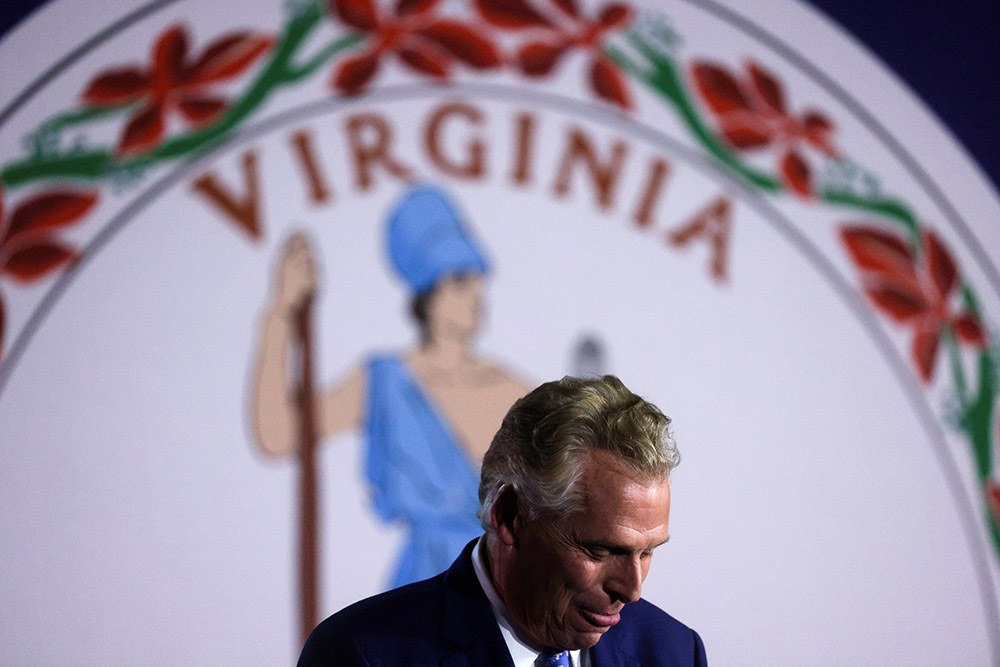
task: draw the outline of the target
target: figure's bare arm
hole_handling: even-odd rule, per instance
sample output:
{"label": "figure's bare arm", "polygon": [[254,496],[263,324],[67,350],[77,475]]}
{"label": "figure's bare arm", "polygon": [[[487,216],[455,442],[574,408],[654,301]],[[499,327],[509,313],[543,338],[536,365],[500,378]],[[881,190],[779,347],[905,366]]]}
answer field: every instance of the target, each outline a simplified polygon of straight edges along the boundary
{"label": "figure's bare arm", "polygon": [[260,338],[255,367],[251,401],[253,430],[258,447],[264,454],[276,457],[290,454],[296,447],[298,428],[298,419],[289,374],[289,361],[292,332],[291,316],[272,305],[268,310],[261,324]]}
{"label": "figure's bare arm", "polygon": [[318,429],[321,437],[327,437],[346,429],[359,427],[362,422],[365,390],[365,374],[362,367],[357,367],[338,384],[329,389],[319,398],[316,413],[318,417]]}
{"label": "figure's bare arm", "polygon": [[[288,455],[297,450],[300,429],[299,414],[292,377],[294,327],[296,314],[306,300],[314,295],[316,288],[316,273],[312,250],[304,236],[297,234],[290,238],[283,250],[276,277],[274,294],[262,321],[253,382],[252,405],[254,434],[260,450],[267,455],[277,457]],[[361,421],[364,386],[363,371],[359,368],[346,377],[343,381],[315,397],[316,403],[317,436],[321,440],[341,430],[358,425]]]}
{"label": "figure's bare arm", "polygon": [[270,456],[284,456],[296,450],[299,436],[299,418],[292,376],[293,346],[296,313],[315,292],[316,285],[315,268],[309,243],[303,235],[295,234],[284,246],[278,268],[272,297],[261,323],[252,390],[252,420],[257,443],[261,451]]}

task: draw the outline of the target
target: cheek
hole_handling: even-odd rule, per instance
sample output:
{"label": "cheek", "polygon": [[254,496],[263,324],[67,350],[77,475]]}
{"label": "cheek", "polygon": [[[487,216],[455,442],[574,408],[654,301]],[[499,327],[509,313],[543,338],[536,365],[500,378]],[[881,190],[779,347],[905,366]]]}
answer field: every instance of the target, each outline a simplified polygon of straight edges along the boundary
{"label": "cheek", "polygon": [[567,569],[565,579],[568,588],[573,594],[588,593],[602,589],[602,584],[605,574],[601,564],[590,561],[574,562],[571,567]]}
{"label": "cheek", "polygon": [[468,294],[457,295],[454,301],[454,305],[455,309],[465,313],[472,311],[475,308],[476,302],[474,295]]}
{"label": "cheek", "polygon": [[472,292],[463,295],[462,301],[467,309],[473,309],[477,307],[479,303],[479,299],[476,293]]}

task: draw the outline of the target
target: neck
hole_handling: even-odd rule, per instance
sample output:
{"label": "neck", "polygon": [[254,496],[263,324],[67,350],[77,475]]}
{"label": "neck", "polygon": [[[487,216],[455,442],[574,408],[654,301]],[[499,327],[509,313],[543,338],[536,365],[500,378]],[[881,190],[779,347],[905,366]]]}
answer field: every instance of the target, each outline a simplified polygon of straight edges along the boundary
{"label": "neck", "polygon": [[469,339],[465,337],[433,336],[421,346],[421,350],[434,365],[442,369],[447,370],[458,366],[468,361],[472,357],[469,353]]}
{"label": "neck", "polygon": [[483,551],[481,552],[483,565],[498,595],[503,602],[510,614],[516,618],[516,612],[511,605],[514,600],[510,586],[509,570],[511,565],[507,546],[493,536],[487,534]]}
{"label": "neck", "polygon": [[510,605],[514,600],[510,589],[509,562],[504,553],[504,545],[495,539],[490,539],[488,532],[480,544],[480,560],[487,576],[502,604],[502,609],[498,610],[505,618],[510,630],[520,643],[537,651],[541,651],[542,647],[526,633],[517,613]]}

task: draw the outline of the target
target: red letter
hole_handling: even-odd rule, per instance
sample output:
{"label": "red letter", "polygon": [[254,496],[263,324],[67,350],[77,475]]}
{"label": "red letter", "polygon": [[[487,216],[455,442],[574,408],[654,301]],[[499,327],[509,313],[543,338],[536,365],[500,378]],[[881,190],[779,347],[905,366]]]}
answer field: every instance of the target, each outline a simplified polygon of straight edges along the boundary
{"label": "red letter", "polygon": [[312,133],[305,130],[301,130],[292,135],[291,139],[299,163],[302,168],[308,184],[311,201],[315,204],[326,202],[332,195],[332,191],[322,177],[316,157]]}
{"label": "red letter", "polygon": [[728,198],[720,196],[694,216],[690,222],[668,234],[668,242],[675,247],[684,247],[697,237],[703,238],[711,244],[711,272],[716,281],[724,282],[728,279],[727,268],[727,258],[728,244],[731,227],[731,203]]}
{"label": "red letter", "polygon": [[[391,174],[402,180],[408,181],[412,180],[411,171],[390,155],[389,148],[392,138],[391,128],[383,116],[373,114],[359,114],[348,118],[347,124],[350,146],[355,158],[356,176],[356,183],[359,189],[366,190],[372,185],[372,167],[379,163]],[[374,139],[366,142],[362,134],[366,129],[374,133]]]}
{"label": "red letter", "polygon": [[515,157],[512,178],[515,185],[527,185],[531,179],[531,164],[533,155],[535,119],[531,113],[520,113],[516,120],[517,125]]}
{"label": "red letter", "polygon": [[462,162],[451,161],[443,154],[441,146],[441,126],[449,116],[460,115],[476,125],[481,125],[483,117],[479,110],[467,104],[461,103],[451,103],[442,106],[433,112],[428,121],[425,136],[426,149],[433,163],[444,173],[455,178],[471,179],[484,176],[485,146],[480,138],[471,139],[466,145],[466,159]]}
{"label": "red letter", "polygon": [[250,151],[243,154],[242,165],[244,185],[244,195],[240,197],[234,196],[218,179],[214,173],[207,174],[195,180],[192,184],[192,190],[202,195],[233,222],[250,235],[255,240],[261,237],[261,229],[259,215],[259,205],[260,201],[256,152]]}
{"label": "red letter", "polygon": [[650,165],[649,174],[640,204],[635,213],[635,221],[641,227],[646,227],[651,223],[653,210],[659,198],[663,183],[670,170],[670,164],[662,158],[658,158]]}
{"label": "red letter", "polygon": [[621,169],[626,150],[625,142],[618,140],[613,144],[611,160],[606,165],[599,162],[589,138],[580,129],[573,129],[570,134],[570,139],[562,160],[554,187],[555,194],[561,198],[569,192],[569,184],[574,164],[581,159],[587,168],[597,192],[598,201],[602,208],[607,209],[612,205],[614,191]]}

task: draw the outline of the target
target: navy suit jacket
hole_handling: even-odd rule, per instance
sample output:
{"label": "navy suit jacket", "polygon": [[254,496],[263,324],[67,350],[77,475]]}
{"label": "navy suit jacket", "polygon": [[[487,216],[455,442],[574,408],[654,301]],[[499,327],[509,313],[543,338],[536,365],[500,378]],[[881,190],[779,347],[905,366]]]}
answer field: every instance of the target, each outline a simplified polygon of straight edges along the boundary
{"label": "navy suit jacket", "polygon": [[[512,667],[512,661],[489,602],[478,581],[471,561],[472,541],[447,571],[433,578],[405,586],[355,603],[323,621],[309,636],[299,660],[298,667],[373,666]],[[593,667],[701,667],[707,664],[704,647],[698,634],[644,599],[624,606],[620,622],[608,630],[590,652]]]}

